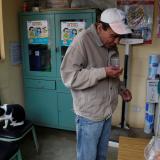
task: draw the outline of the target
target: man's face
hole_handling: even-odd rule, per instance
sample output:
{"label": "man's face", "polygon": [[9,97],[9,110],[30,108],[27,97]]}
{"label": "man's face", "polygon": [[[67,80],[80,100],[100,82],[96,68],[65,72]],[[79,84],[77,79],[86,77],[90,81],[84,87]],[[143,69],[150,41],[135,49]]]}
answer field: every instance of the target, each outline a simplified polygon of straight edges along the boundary
{"label": "man's face", "polygon": [[120,35],[115,33],[111,28],[108,28],[105,32],[105,29],[104,31],[101,24],[100,24],[99,28],[99,32],[98,30],[100,38],[105,47],[110,48],[111,48],[115,46],[119,43],[120,39]]}

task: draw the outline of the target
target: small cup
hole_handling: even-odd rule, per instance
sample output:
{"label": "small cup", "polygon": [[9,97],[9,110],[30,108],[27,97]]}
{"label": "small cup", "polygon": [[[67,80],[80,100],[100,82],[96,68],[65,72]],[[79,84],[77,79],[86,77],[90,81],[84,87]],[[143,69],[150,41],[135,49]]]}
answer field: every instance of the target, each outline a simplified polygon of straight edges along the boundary
{"label": "small cup", "polygon": [[32,11],[35,12],[39,12],[39,7],[32,7]]}
{"label": "small cup", "polygon": [[111,66],[116,67],[120,67],[120,59],[117,57],[113,57],[115,58],[111,58],[111,64],[110,62]]}

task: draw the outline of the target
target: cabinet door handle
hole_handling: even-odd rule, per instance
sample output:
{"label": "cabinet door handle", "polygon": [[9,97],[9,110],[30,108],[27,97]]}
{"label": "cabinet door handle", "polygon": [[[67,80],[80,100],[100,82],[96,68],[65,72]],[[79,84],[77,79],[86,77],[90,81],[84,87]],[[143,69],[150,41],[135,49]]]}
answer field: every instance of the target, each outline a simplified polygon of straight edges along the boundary
{"label": "cabinet door handle", "polygon": [[55,80],[55,91],[57,88],[57,84]]}
{"label": "cabinet door handle", "polygon": [[58,46],[57,48],[56,46],[55,51],[58,52],[59,50]]}

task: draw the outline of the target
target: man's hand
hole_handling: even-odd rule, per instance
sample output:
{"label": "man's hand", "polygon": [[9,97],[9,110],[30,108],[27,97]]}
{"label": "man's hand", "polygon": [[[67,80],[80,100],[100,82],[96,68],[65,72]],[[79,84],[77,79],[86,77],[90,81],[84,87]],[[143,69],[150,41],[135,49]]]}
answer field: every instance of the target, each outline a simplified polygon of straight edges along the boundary
{"label": "man's hand", "polygon": [[109,66],[105,68],[107,78],[108,77],[115,78],[119,78],[123,71],[123,69],[119,67],[118,67]]}
{"label": "man's hand", "polygon": [[131,92],[127,89],[124,89],[120,91],[120,94],[122,98],[125,102],[127,102],[131,101],[132,97],[132,96]]}

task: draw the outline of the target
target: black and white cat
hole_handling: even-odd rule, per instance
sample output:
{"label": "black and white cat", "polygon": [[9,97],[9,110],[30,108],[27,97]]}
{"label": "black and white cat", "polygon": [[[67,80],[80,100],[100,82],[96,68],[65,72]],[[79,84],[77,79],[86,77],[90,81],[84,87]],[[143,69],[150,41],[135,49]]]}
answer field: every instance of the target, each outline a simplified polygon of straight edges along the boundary
{"label": "black and white cat", "polygon": [[25,117],[25,113],[24,109],[21,105],[17,104],[5,104],[1,106],[0,107],[0,122],[3,122],[3,126],[2,124],[3,129],[5,129],[9,127],[14,127],[19,126],[24,124]]}

